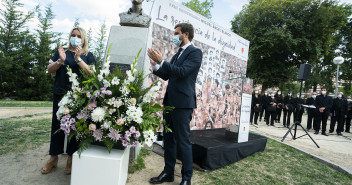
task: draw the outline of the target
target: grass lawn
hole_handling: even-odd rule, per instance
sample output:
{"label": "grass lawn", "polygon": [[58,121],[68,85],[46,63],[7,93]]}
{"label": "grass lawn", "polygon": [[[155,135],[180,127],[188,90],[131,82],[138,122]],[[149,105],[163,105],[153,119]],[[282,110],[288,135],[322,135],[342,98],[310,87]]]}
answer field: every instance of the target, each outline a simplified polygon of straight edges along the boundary
{"label": "grass lawn", "polygon": [[0,107],[52,107],[52,101],[16,101],[0,100]]}
{"label": "grass lawn", "polygon": [[27,116],[19,118],[0,119],[0,155],[10,152],[20,153],[29,149],[33,149],[45,143],[50,141],[51,118],[43,118],[39,116]]}
{"label": "grass lawn", "polygon": [[240,161],[222,168],[209,172],[203,172],[195,171],[195,174],[201,176],[202,178],[201,184],[216,185],[229,185],[238,184],[251,185],[256,184],[260,185],[265,184],[302,184],[307,185],[312,184],[325,184],[329,185],[336,184],[352,184],[352,178],[341,172],[340,172],[325,164],[320,163],[311,157],[300,152],[293,148],[273,140],[268,139],[268,143],[264,152],[259,152]]}

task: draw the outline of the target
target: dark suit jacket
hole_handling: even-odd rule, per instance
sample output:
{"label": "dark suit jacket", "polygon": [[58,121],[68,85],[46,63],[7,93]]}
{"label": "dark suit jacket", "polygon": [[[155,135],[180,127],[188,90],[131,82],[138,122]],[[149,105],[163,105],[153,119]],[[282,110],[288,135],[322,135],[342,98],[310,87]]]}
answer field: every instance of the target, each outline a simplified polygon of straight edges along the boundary
{"label": "dark suit jacket", "polygon": [[[172,64],[166,61],[165,60],[163,64],[157,71],[153,71],[153,73],[161,78],[166,81],[168,80],[168,85],[164,97],[163,104],[167,106],[171,106],[177,108],[196,108],[196,101],[195,84],[196,80],[202,60],[202,51],[192,45],[189,45],[177,60]],[[171,60],[172,61],[174,60],[175,54]]]}
{"label": "dark suit jacket", "polygon": [[341,112],[343,116],[344,115],[347,115],[347,109],[348,105],[346,100],[337,98],[333,99],[333,105],[331,109],[331,113],[335,114],[333,113],[335,112]]}
{"label": "dark suit jacket", "polygon": [[267,108],[267,106],[269,99],[268,101],[269,97],[269,96],[264,94],[264,95],[261,96],[261,100],[263,107],[263,108]]}
{"label": "dark suit jacket", "polygon": [[317,110],[320,114],[319,109],[319,108],[324,107],[325,107],[324,113],[329,114],[330,112],[331,107],[332,109],[333,103],[332,98],[326,95],[325,97],[322,95],[318,95],[315,100],[316,111]]}
{"label": "dark suit jacket", "polygon": [[284,105],[288,107],[289,111],[293,111],[294,107],[293,106],[294,102],[293,104],[293,97],[292,96],[288,96],[288,95],[284,97]]}

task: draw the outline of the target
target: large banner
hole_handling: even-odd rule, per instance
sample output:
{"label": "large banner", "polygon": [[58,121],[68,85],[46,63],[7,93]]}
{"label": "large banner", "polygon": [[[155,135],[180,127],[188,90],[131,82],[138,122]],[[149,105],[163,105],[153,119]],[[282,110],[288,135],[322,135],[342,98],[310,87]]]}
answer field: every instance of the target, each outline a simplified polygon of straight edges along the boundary
{"label": "large banner", "polygon": [[[184,22],[191,23],[195,29],[195,35],[192,44],[203,51],[203,61],[196,82],[196,88],[197,108],[194,112],[192,121],[190,126],[194,129],[221,128],[227,128],[232,124],[238,125],[241,105],[242,84],[240,81],[223,82],[226,79],[241,77],[246,75],[247,64],[248,56],[249,42],[229,30],[223,28],[212,21],[206,18],[184,6],[172,0],[155,0],[151,14],[152,18],[151,30],[152,32],[152,47],[157,49],[163,54],[163,58],[170,62],[171,57],[176,53],[178,48],[172,42],[172,38],[175,25]],[[161,80],[162,84],[159,99],[161,104],[166,88],[167,82]],[[152,75],[149,80],[150,83],[158,79]]]}

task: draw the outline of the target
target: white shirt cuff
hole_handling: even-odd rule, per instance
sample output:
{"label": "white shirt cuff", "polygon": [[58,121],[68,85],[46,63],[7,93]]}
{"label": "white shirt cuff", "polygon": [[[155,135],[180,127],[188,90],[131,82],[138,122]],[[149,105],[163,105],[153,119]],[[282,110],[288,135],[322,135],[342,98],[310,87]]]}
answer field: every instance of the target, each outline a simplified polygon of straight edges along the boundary
{"label": "white shirt cuff", "polygon": [[159,64],[155,64],[157,65],[152,66],[153,71],[158,71],[162,66],[164,62],[164,60]]}
{"label": "white shirt cuff", "polygon": [[161,65],[157,64],[153,66],[152,67],[153,71],[159,71],[157,70],[161,67],[159,66]]}

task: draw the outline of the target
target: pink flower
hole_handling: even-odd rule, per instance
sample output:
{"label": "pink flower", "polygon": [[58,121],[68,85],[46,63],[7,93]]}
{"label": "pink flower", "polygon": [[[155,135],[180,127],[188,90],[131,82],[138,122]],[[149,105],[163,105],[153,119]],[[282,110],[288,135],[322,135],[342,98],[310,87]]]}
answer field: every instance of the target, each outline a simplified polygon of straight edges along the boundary
{"label": "pink flower", "polygon": [[65,115],[70,113],[70,110],[68,108],[64,108],[64,113]]}
{"label": "pink flower", "polygon": [[132,105],[135,105],[136,103],[136,99],[135,98],[131,98],[131,100],[130,100]]}
{"label": "pink flower", "polygon": [[120,118],[120,119],[117,120],[117,125],[122,125],[124,122],[124,120]]}
{"label": "pink flower", "polygon": [[96,125],[94,124],[90,124],[89,126],[89,130],[94,131],[96,130]]}
{"label": "pink flower", "polygon": [[97,105],[96,101],[93,100],[93,101],[89,103],[88,108],[89,110],[93,110]]}

